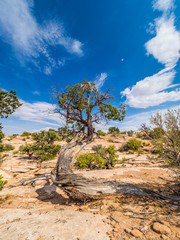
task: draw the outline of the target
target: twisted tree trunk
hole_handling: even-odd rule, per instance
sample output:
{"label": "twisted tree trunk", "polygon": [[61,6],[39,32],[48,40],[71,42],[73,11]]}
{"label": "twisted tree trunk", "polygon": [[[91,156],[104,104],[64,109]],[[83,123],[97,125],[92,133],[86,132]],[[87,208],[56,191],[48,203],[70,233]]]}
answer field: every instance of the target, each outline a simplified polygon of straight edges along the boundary
{"label": "twisted tree trunk", "polygon": [[86,178],[82,176],[73,173],[72,170],[76,156],[89,142],[86,140],[78,141],[78,134],[71,142],[63,146],[60,151],[56,167],[51,173],[51,178],[53,182],[64,190],[71,198],[76,200],[85,201],[103,198],[110,195],[121,194],[129,194],[139,196],[147,197],[151,199],[156,200],[160,199],[169,201],[175,203],[180,204],[180,197],[166,196],[162,195],[157,192],[152,191],[132,184],[122,182],[110,181],[105,181],[93,179]]}

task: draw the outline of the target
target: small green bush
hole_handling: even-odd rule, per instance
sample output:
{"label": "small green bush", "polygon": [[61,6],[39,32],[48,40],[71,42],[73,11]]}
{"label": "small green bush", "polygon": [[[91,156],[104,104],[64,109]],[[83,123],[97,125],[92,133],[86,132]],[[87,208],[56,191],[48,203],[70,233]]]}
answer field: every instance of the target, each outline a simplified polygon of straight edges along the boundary
{"label": "small green bush", "polygon": [[114,166],[118,159],[117,151],[114,145],[110,145],[109,147],[105,148],[102,147],[102,145],[97,145],[93,147],[93,151],[94,149],[95,153],[88,153],[80,154],[77,158],[76,165],[75,163],[76,168],[87,168],[91,169],[98,168],[107,168],[114,167]]}
{"label": "small green bush", "polygon": [[2,181],[3,177],[4,176],[0,175],[0,190],[1,192],[5,184],[7,184],[7,180],[3,180]]}
{"label": "small green bush", "polygon": [[138,150],[139,146],[140,148],[142,144],[143,143],[135,138],[131,138],[133,139],[129,139],[127,143],[127,146],[129,150]]}
{"label": "small green bush", "polygon": [[111,127],[108,129],[108,133],[111,134],[115,133],[118,134],[120,133],[120,131],[118,127]]}
{"label": "small green bush", "polygon": [[106,136],[106,133],[100,130],[98,130],[97,133],[99,136]]}
{"label": "small green bush", "polygon": [[11,136],[9,136],[10,140],[12,140],[18,136],[18,134],[14,134]]}
{"label": "small green bush", "polygon": [[121,164],[124,164],[127,160],[126,156],[125,158],[124,156],[121,161]]}
{"label": "small green bush", "polygon": [[26,137],[31,135],[31,133],[26,131],[25,131],[20,135],[25,137],[26,135]]}
{"label": "small green bush", "polygon": [[158,139],[162,138],[165,133],[165,132],[162,128],[158,127],[154,128],[153,130],[151,130],[149,134],[150,138],[154,139]]}
{"label": "small green bush", "polygon": [[131,131],[127,131],[128,136],[132,136],[134,132],[133,130],[129,130]]}
{"label": "small green bush", "polygon": [[8,144],[0,144],[0,152],[6,151],[10,151],[14,149],[14,147],[12,145]]}
{"label": "small green bush", "polygon": [[98,153],[99,153],[99,150],[103,148],[101,144],[97,144],[99,145],[94,145],[92,148],[92,150]]}
{"label": "small green bush", "polygon": [[108,141],[109,142],[113,143],[113,139],[111,138],[109,138]]}
{"label": "small green bush", "polygon": [[137,132],[137,138],[142,138],[143,136],[144,135],[140,132]]}

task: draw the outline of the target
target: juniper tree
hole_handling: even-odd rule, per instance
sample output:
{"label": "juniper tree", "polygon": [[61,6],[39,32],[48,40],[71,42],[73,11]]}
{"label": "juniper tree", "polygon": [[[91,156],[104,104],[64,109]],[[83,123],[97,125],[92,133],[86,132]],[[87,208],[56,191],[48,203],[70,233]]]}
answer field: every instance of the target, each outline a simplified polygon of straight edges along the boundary
{"label": "juniper tree", "polygon": [[55,112],[59,114],[66,119],[67,124],[76,123],[82,126],[81,131],[87,130],[87,136],[89,140],[92,140],[94,131],[94,124],[98,124],[102,121],[108,122],[110,120],[114,120],[121,121],[124,119],[126,111],[125,110],[125,105],[123,104],[120,105],[119,108],[112,106],[109,102],[114,99],[114,96],[110,94],[110,90],[108,90],[104,93],[99,91],[96,87],[95,83],[86,81],[88,80],[83,80],[82,84],[76,84],[72,86],[67,86],[64,91],[60,91],[56,88],[53,89],[53,97],[57,106]]}

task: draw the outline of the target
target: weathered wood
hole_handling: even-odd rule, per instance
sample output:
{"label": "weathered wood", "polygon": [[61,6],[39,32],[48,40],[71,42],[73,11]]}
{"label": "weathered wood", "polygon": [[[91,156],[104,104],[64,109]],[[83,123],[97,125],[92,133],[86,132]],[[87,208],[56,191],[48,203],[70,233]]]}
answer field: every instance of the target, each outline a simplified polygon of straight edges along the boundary
{"label": "weathered wood", "polygon": [[78,200],[84,201],[103,198],[107,196],[118,194],[127,194],[145,197],[147,197],[153,200],[158,199],[165,200],[179,204],[180,204],[180,198],[171,196],[165,196],[151,190],[143,188],[133,184],[121,182],[113,181],[106,181],[94,179],[90,179],[73,173],[72,169],[76,157],[79,152],[86,146],[88,142],[83,139],[80,143],[78,140],[78,135],[70,143],[63,146],[60,152],[57,163],[56,167],[51,173],[51,177],[53,182],[60,187],[72,198]]}

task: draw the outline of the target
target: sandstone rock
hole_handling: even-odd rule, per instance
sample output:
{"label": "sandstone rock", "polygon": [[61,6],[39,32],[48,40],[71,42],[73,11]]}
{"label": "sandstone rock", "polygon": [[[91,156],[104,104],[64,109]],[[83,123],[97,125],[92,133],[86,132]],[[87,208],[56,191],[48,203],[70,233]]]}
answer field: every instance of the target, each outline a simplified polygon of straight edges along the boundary
{"label": "sandstone rock", "polygon": [[138,229],[134,229],[131,231],[131,235],[132,235],[137,238],[142,238],[143,236],[142,231],[141,233]]}
{"label": "sandstone rock", "polygon": [[156,223],[153,223],[152,227],[153,231],[157,232],[155,233],[166,234],[171,234],[171,232],[170,228],[158,222],[154,222]]}

